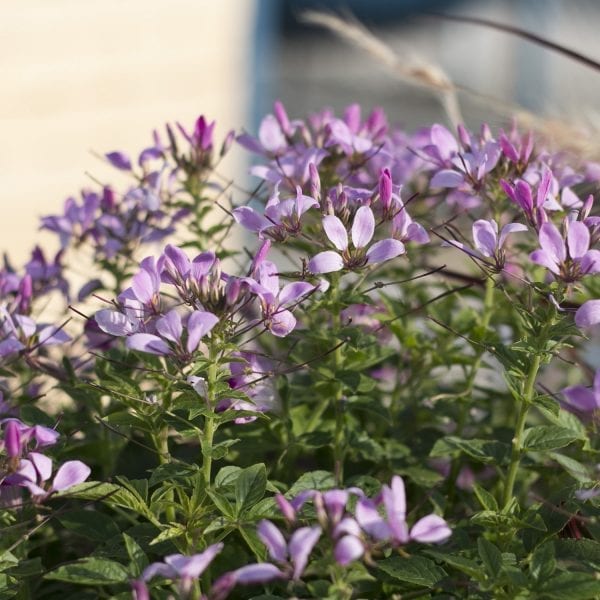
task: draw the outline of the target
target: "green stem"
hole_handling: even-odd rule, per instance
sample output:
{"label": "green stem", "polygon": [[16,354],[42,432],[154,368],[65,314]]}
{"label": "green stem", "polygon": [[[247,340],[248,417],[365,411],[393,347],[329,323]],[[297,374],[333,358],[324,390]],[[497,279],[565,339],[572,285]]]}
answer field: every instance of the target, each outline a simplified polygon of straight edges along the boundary
{"label": "green stem", "polygon": [[[163,426],[160,430],[157,435],[153,436],[153,441],[158,453],[159,461],[161,465],[170,463],[171,459],[168,443],[168,426]],[[176,518],[175,509],[173,506],[167,506],[165,510],[165,515],[168,522],[175,522]],[[170,490],[165,496],[166,501],[171,503],[174,499],[173,490]]]}
{"label": "green stem", "polygon": [[207,404],[210,412],[205,417],[205,424],[201,442],[203,459],[203,473],[206,486],[209,486],[211,481],[212,457],[212,449],[214,437],[217,427],[215,415],[216,397],[216,387],[218,371],[214,342],[210,347],[209,352],[209,364],[207,374]]}
{"label": "green stem", "polygon": [[511,458],[504,489],[503,501],[504,511],[507,510],[513,498],[514,486],[520,463],[522,452],[522,446],[523,436],[527,415],[532,402],[535,389],[535,382],[541,363],[541,355],[537,354],[534,358],[529,370],[523,391],[523,395],[520,402],[519,411],[515,428],[515,433],[512,441]]}

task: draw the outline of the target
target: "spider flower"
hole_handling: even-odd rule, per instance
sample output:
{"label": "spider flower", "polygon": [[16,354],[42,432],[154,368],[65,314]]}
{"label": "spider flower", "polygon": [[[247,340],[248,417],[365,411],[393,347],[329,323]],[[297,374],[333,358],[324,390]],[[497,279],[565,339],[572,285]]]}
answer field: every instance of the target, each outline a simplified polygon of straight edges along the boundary
{"label": "spider flower", "polygon": [[315,274],[334,272],[344,269],[357,270],[369,264],[383,262],[396,257],[405,252],[404,244],[398,240],[390,238],[381,240],[368,247],[373,237],[375,229],[375,220],[372,209],[367,206],[361,206],[356,212],[351,230],[352,249],[349,245],[348,234],[346,228],[340,219],[333,215],[328,215],[323,218],[323,228],[328,238],[338,251],[327,251],[319,253],[308,262],[308,269]]}

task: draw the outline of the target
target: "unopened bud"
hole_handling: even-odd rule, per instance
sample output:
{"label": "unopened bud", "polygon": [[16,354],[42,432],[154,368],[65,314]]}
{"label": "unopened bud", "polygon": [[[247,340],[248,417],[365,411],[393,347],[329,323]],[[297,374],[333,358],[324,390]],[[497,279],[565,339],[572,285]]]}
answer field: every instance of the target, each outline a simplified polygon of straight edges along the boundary
{"label": "unopened bud", "polygon": [[11,458],[19,457],[21,453],[21,438],[19,426],[15,420],[9,420],[6,424],[4,433],[5,443],[5,448],[7,455]]}

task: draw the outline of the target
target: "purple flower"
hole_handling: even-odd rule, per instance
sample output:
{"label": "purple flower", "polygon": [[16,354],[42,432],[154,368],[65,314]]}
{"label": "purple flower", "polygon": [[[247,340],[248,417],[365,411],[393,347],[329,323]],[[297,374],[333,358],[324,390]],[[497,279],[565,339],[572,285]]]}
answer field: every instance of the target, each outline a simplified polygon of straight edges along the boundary
{"label": "purple flower", "polygon": [[[407,544],[410,540],[425,543],[437,543],[443,541],[451,535],[451,531],[444,519],[434,514],[422,518],[414,524],[410,531],[406,519],[406,501],[404,483],[401,477],[393,476],[391,486],[383,485],[379,502],[364,498],[359,499],[356,508],[356,520],[363,530],[374,539],[390,541],[394,544]],[[380,514],[378,507],[382,504],[385,509],[385,518]]]}
{"label": "purple flower", "polygon": [[147,588],[144,583],[157,576],[173,580],[179,580],[178,588],[181,595],[187,597],[193,585],[193,581],[199,578],[214,559],[217,554],[223,549],[223,543],[218,543],[210,546],[202,553],[187,556],[180,554],[175,554],[169,555],[164,558],[164,562],[156,562],[149,565],[145,568],[139,580],[132,582],[132,586],[135,592],[142,594],[141,599],[149,597]]}
{"label": "purple flower", "polygon": [[296,197],[282,200],[279,199],[279,183],[277,183],[267,205],[263,216],[250,207],[241,207],[234,209],[233,214],[236,221],[245,228],[258,234],[262,238],[268,236],[276,241],[284,241],[288,235],[297,236],[301,231],[301,216],[311,208],[318,207],[318,202],[313,198],[302,194],[300,186],[296,187]]}
{"label": "purple flower", "polygon": [[126,171],[130,171],[132,167],[131,161],[127,155],[122,152],[116,151],[105,154],[105,156],[109,163],[114,167],[118,169]]}
{"label": "purple flower", "polygon": [[156,320],[155,328],[158,335],[147,333],[134,333],[127,338],[126,346],[131,349],[158,355],[168,355],[174,353],[185,359],[197,350],[202,338],[207,335],[219,321],[218,316],[206,311],[194,311],[189,315],[185,329],[187,334],[185,342],[183,337],[184,329],[178,310],[174,309]]}
{"label": "purple flower", "polygon": [[600,251],[589,248],[590,244],[590,233],[588,227],[583,222],[565,220],[566,236],[566,244],[563,237],[555,225],[549,222],[542,225],[539,231],[539,241],[541,248],[530,254],[530,258],[534,263],[544,266],[560,279],[566,282],[572,282],[577,281],[587,274],[600,272]]}
{"label": "purple flower", "polygon": [[52,477],[52,460],[44,455],[36,452],[30,452],[27,459],[22,459],[16,472],[5,479],[5,483],[26,487],[31,493],[35,501],[42,501],[49,497],[52,493],[66,490],[86,480],[91,472],[90,468],[81,461],[66,461],[57,471],[49,488],[42,487]]}
{"label": "purple flower", "polygon": [[569,386],[561,391],[569,407],[583,413],[592,413],[600,409],[600,370],[597,370],[594,379],[593,387],[591,389],[583,385]]}
{"label": "purple flower", "polygon": [[266,328],[277,337],[285,337],[296,327],[296,319],[287,307],[297,302],[315,289],[315,286],[307,282],[295,282],[285,285],[280,291],[279,284],[279,278],[276,265],[270,261],[264,260],[258,267],[257,280],[246,278],[245,280],[249,285],[252,292],[257,295],[260,300],[263,321]]}
{"label": "purple flower", "polygon": [[511,184],[505,180],[500,180],[500,184],[504,191],[510,199],[522,209],[529,223],[537,229],[548,220],[545,210],[551,202],[550,194],[553,177],[552,173],[549,169],[545,169],[541,178],[534,201],[531,185],[523,180],[517,180],[515,184]]}
{"label": "purple flower", "polygon": [[308,562],[309,556],[320,537],[322,532],[321,528],[317,526],[311,527],[303,527],[296,530],[292,535],[288,543],[279,529],[270,521],[263,520],[259,524],[257,530],[258,536],[265,545],[272,559],[281,564],[288,566],[291,570],[291,575],[294,580],[299,579],[304,571]]}
{"label": "purple flower", "polygon": [[592,327],[600,324],[600,300],[596,299],[592,300],[589,300],[580,306],[575,315],[575,323],[579,328],[584,329]]}
{"label": "purple flower", "polygon": [[[474,249],[470,249],[465,245],[456,241],[448,241],[447,243],[462,250],[471,256],[480,260],[487,264],[493,269],[500,272],[505,266],[506,260],[504,248],[508,235],[517,232],[527,231],[527,227],[519,223],[509,223],[503,226],[498,236],[498,225],[496,221],[479,219],[473,223],[472,230],[472,234],[474,242]],[[487,261],[492,258],[492,262]]]}
{"label": "purple flower", "polygon": [[308,264],[308,269],[314,273],[326,273],[338,271],[344,268],[351,269],[359,269],[366,265],[385,261],[396,257],[405,251],[404,245],[400,241],[390,238],[379,241],[367,248],[373,237],[375,229],[375,219],[371,207],[362,206],[356,211],[351,231],[351,236],[353,248],[350,248],[346,228],[338,217],[331,215],[323,217],[323,227],[326,235],[339,252],[331,251],[322,252],[313,257]]}

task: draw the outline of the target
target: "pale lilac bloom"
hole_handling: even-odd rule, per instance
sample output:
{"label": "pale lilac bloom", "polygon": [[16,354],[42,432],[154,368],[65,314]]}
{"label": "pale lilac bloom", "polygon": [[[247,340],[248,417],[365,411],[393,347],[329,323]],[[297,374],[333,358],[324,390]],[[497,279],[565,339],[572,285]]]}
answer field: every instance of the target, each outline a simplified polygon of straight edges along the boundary
{"label": "pale lilac bloom", "polygon": [[163,562],[156,562],[147,566],[142,573],[141,578],[131,584],[138,583],[134,590],[138,589],[143,593],[147,593],[147,588],[144,583],[157,576],[173,580],[179,580],[178,586],[180,593],[187,597],[193,585],[194,580],[197,580],[204,572],[217,555],[223,548],[223,543],[218,543],[210,546],[201,553],[188,556],[180,554],[174,554],[166,556]]}
{"label": "pale lilac bloom", "polygon": [[299,579],[307,566],[309,556],[320,537],[322,532],[321,528],[317,526],[300,528],[294,531],[288,543],[279,529],[271,521],[261,520],[257,529],[258,536],[265,545],[272,559],[291,570],[291,577],[295,580]]}
{"label": "pale lilac bloom", "polygon": [[583,222],[565,220],[566,236],[566,244],[564,237],[553,223],[544,223],[539,230],[539,241],[541,248],[530,254],[530,258],[534,263],[544,266],[560,279],[566,282],[572,282],[577,281],[585,275],[600,272],[600,251],[590,248],[590,233],[588,227]]}
{"label": "pale lilac bloom", "polygon": [[[498,229],[498,223],[493,220],[487,220],[481,219],[474,222],[472,228],[472,235],[474,243],[474,248],[472,249],[461,243],[453,240],[446,244],[459,248],[471,256],[485,262],[499,272],[504,268],[506,260],[504,248],[508,236],[513,233],[527,231],[527,227],[523,224],[517,223],[509,223],[503,226],[499,234]],[[492,259],[491,263],[486,259]]]}
{"label": "pale lilac bloom", "polygon": [[[217,410],[235,410],[259,413],[270,412],[277,408],[276,392],[271,378],[266,376],[273,372],[274,364],[267,358],[251,352],[236,352],[233,356],[244,361],[231,362],[229,366],[232,375],[228,382],[232,390],[240,390],[248,396],[249,400],[233,399],[225,399],[219,403]],[[246,424],[256,420],[257,416],[245,416],[234,419],[235,424]]]}
{"label": "pale lilac bloom", "polygon": [[600,300],[596,299],[585,301],[575,313],[575,322],[578,327],[582,329],[590,328],[600,324]]}
{"label": "pale lilac bloom", "polygon": [[247,206],[234,209],[233,214],[236,221],[245,228],[258,234],[262,240],[266,235],[277,241],[284,241],[288,235],[295,236],[301,232],[301,216],[311,208],[319,206],[317,200],[303,194],[301,188],[297,185],[295,198],[279,199],[279,183],[278,181],[266,206],[263,216],[252,208]]}
{"label": "pale lilac bloom", "polygon": [[[157,319],[155,323],[156,334],[144,333],[134,333],[127,338],[126,344],[128,348],[152,354],[161,355],[177,354],[186,357],[196,351],[202,338],[209,334],[219,320],[217,316],[207,311],[195,311],[190,314],[184,329],[181,317],[175,308]],[[185,342],[183,338],[184,330],[187,334]]]}
{"label": "pale lilac bloom", "polygon": [[382,262],[392,259],[405,252],[404,245],[398,240],[390,238],[379,241],[367,248],[373,237],[375,230],[375,220],[372,209],[367,206],[361,206],[356,212],[351,230],[351,236],[353,248],[349,247],[348,234],[346,228],[340,219],[333,215],[328,215],[323,218],[323,228],[331,243],[337,248],[338,252],[332,251],[321,252],[312,258],[308,264],[308,269],[314,273],[327,273],[346,269],[358,269],[370,264]]}
{"label": "pale lilac bloom", "polygon": [[591,389],[583,385],[570,386],[562,390],[562,393],[565,398],[567,405],[571,408],[582,413],[591,413],[600,410],[600,370],[597,370],[594,379],[593,387]]}
{"label": "pale lilac bloom", "polygon": [[520,179],[513,184],[505,180],[500,180],[500,185],[509,198],[522,209],[529,223],[537,229],[544,223],[548,221],[546,209],[556,209],[556,203],[552,201],[551,194],[551,188],[553,181],[553,177],[552,173],[549,169],[545,169],[542,175],[534,198],[531,186],[524,180]]}
{"label": "pale lilac bloom", "polygon": [[246,278],[245,280],[249,285],[252,292],[257,295],[260,301],[263,321],[266,328],[277,337],[285,337],[296,327],[296,319],[288,308],[302,299],[315,289],[315,286],[307,282],[294,282],[286,285],[280,290],[276,264],[265,260],[259,264],[257,271],[257,279]]}
{"label": "pale lilac bloom", "polygon": [[[423,543],[438,543],[444,541],[451,535],[451,531],[444,519],[434,513],[422,518],[414,524],[410,530],[406,521],[406,501],[404,483],[401,477],[393,476],[391,486],[383,485],[379,502],[364,498],[359,499],[356,508],[356,520],[363,530],[374,539],[382,541],[390,541],[394,544],[405,544],[412,540]],[[383,505],[385,509],[385,517],[381,516],[378,506]]]}
{"label": "pale lilac bloom", "polygon": [[7,484],[25,487],[29,490],[35,501],[43,501],[55,492],[64,491],[86,480],[91,472],[90,468],[81,461],[68,461],[61,465],[55,475],[50,486],[45,485],[52,475],[52,460],[44,455],[36,452],[30,452],[27,459],[22,459],[16,472],[10,475],[4,480]]}

